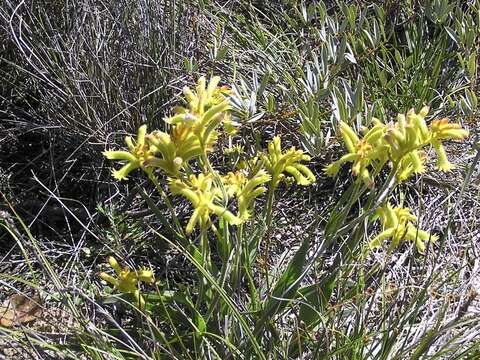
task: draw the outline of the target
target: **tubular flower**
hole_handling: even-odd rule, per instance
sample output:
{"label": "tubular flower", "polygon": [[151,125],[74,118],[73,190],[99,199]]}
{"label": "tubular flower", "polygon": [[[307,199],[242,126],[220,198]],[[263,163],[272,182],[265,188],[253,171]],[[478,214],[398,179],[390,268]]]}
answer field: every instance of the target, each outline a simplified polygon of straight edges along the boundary
{"label": "tubular flower", "polygon": [[137,271],[133,271],[126,267],[122,269],[114,257],[110,256],[108,259],[109,264],[115,272],[116,276],[112,276],[104,272],[100,273],[100,278],[108,282],[121,293],[127,293],[132,295],[135,299],[140,308],[143,308],[146,303],[140,293],[139,287],[138,287],[141,282],[152,284],[155,280],[153,272],[151,270],[143,269]]}
{"label": "tubular flower", "polygon": [[399,207],[393,207],[388,203],[387,205],[378,209],[376,214],[380,219],[383,229],[381,233],[371,240],[369,244],[370,248],[380,247],[385,240],[391,239],[391,243],[390,248],[397,248],[402,240],[413,241],[420,253],[424,253],[425,249],[425,241],[434,241],[438,240],[438,237],[427,232],[416,228],[411,222],[417,221],[417,217],[410,212],[411,209]]}
{"label": "tubular flower", "polygon": [[448,160],[441,140],[452,139],[462,140],[469,135],[459,124],[449,124],[448,119],[434,120],[429,128],[426,123],[425,118],[428,113],[429,109],[426,105],[416,114],[413,108],[404,115],[399,113],[395,123],[383,124],[377,119],[373,120],[374,125],[361,140],[349,125],[341,121],[339,129],[348,152],[338,160],[325,168],[326,175],[335,176],[341,165],[346,162],[352,162],[352,173],[361,177],[368,186],[373,186],[373,179],[369,173],[370,166],[379,171],[388,160],[397,171],[396,175],[398,183],[405,180],[415,173],[424,173],[426,157],[423,148],[431,145],[437,153],[437,168],[444,171],[450,170],[454,167]]}
{"label": "tubular flower", "polygon": [[220,190],[214,187],[212,174],[205,175],[201,174],[197,176],[193,175],[190,176],[187,182],[177,179],[171,179],[169,186],[172,194],[184,196],[192,205],[194,209],[193,213],[186,227],[186,233],[191,234],[198,223],[201,228],[207,228],[210,223],[210,214],[214,214],[222,218],[227,222],[234,225],[239,225],[242,220],[223,207],[215,203],[221,199],[222,194]]}
{"label": "tubular flower", "polygon": [[262,185],[270,181],[272,177],[264,170],[259,170],[254,176],[249,179],[237,194],[239,211],[239,217],[243,220],[248,220],[251,216],[251,208],[253,207],[254,201],[257,197],[261,195],[267,191],[266,187]]}
{"label": "tubular flower", "polygon": [[169,134],[159,131],[155,131],[146,135],[146,139],[150,146],[156,150],[155,153],[161,154],[161,159],[157,156],[149,157],[151,158],[145,160],[144,165],[162,169],[168,176],[177,176],[179,171],[183,165],[184,159],[177,155],[177,149]]}
{"label": "tubular flower", "polygon": [[397,177],[400,182],[406,179],[412,174],[424,172],[424,166],[425,156],[418,150],[426,146],[431,145],[437,154],[437,169],[444,171],[450,171],[454,166],[448,160],[444,148],[442,144],[442,140],[454,139],[461,140],[468,136],[468,132],[461,128],[460,124],[451,124],[446,118],[438,120],[434,120],[429,129],[426,123],[425,118],[429,111],[429,107],[424,106],[417,115],[413,108],[408,112],[406,117],[403,115],[398,115],[396,124],[390,126],[385,135],[385,139],[390,145],[389,152],[392,163],[398,165],[399,171]]}
{"label": "tubular flower", "polygon": [[462,129],[459,124],[451,124],[447,118],[445,118],[438,120],[434,120],[431,125],[432,137],[431,143],[437,155],[437,169],[444,171],[448,171],[454,168],[453,164],[449,162],[442,144],[442,140],[453,139],[457,140],[461,140],[465,139],[469,134],[467,130]]}
{"label": "tubular flower", "polygon": [[417,115],[412,108],[406,115],[398,114],[396,123],[387,125],[386,128],[384,139],[388,145],[388,150],[389,158],[393,165],[398,168],[397,179],[400,182],[405,180],[415,173],[423,173],[425,170],[424,163],[426,159],[425,155],[420,149],[429,144],[431,137],[431,133],[425,121],[425,116],[428,114],[429,108],[424,106]]}
{"label": "tubular flower", "polygon": [[251,216],[251,209],[253,206],[255,199],[267,191],[266,187],[262,185],[270,181],[272,177],[263,169],[255,173],[249,180],[241,170],[234,173],[231,172],[222,178],[228,195],[231,196],[236,195],[238,202],[238,217],[246,222]]}
{"label": "tubular flower", "polygon": [[246,176],[245,176],[244,172],[240,171],[236,171],[234,174],[234,172],[230,172],[222,177],[222,181],[225,189],[228,196],[231,197],[239,193],[244,186],[247,180]]}
{"label": "tubular flower", "polygon": [[[177,156],[182,158],[183,161],[187,162],[192,159],[200,157],[202,154],[202,145],[197,137],[193,133],[191,129],[187,126],[183,124],[178,125],[173,127],[171,133],[171,137],[174,144],[175,144]],[[206,151],[213,151],[213,142],[205,144]]]}
{"label": "tubular flower", "polygon": [[136,142],[130,137],[128,136],[124,139],[129,151],[115,151],[109,150],[102,153],[108,160],[118,160],[127,162],[123,167],[118,170],[113,170],[112,173],[115,179],[121,180],[125,180],[132,171],[139,168],[145,170],[144,161],[151,159],[153,159],[157,149],[150,146],[145,140],[147,125],[142,125],[138,130]]}
{"label": "tubular flower", "polygon": [[316,179],[314,175],[308,167],[300,163],[302,161],[309,161],[310,157],[301,150],[296,150],[294,146],[285,152],[282,152],[280,136],[276,136],[268,145],[268,153],[261,156],[264,165],[266,169],[271,176],[271,181],[273,188],[277,187],[280,181],[284,179],[286,173],[292,176],[299,185],[307,186],[313,183]]}
{"label": "tubular flower", "polygon": [[202,155],[202,149],[199,141],[194,135],[190,129],[182,124],[174,127],[173,128],[170,135],[160,131],[155,131],[150,134],[147,134],[146,139],[162,156],[161,158],[155,156],[145,161],[145,164],[151,166],[161,168],[168,176],[177,177],[180,169],[189,161],[194,158]]}
{"label": "tubular flower", "polygon": [[419,150],[413,150],[407,154],[398,161],[399,167],[398,165],[399,170],[397,174],[397,180],[400,182],[407,180],[412,174],[417,173],[422,173],[426,171],[424,165],[426,157],[424,152]]}
{"label": "tubular flower", "polygon": [[[384,133],[384,124],[377,119],[375,124],[370,130],[369,129],[361,140],[351,127],[345,122],[340,122],[339,129],[348,152],[338,160],[326,167],[325,171],[327,175],[332,176],[336,175],[342,165],[347,162],[352,162],[352,174],[360,177],[369,188],[373,187],[374,181],[368,168],[371,164],[375,167],[382,166],[386,160],[385,155],[385,146],[382,141]],[[375,162],[380,164],[375,164]]]}
{"label": "tubular flower", "polygon": [[218,136],[217,127],[223,123],[227,123],[230,127],[232,124],[231,118],[227,112],[230,108],[229,100],[224,96],[229,92],[224,88],[219,88],[218,85],[220,78],[216,76],[212,78],[207,86],[205,77],[202,77],[198,80],[195,92],[185,86],[183,91],[187,104],[186,108],[180,107],[176,108],[174,115],[165,119],[166,122],[175,126],[183,126],[189,128],[198,139],[200,143],[202,150],[207,151],[212,148]]}

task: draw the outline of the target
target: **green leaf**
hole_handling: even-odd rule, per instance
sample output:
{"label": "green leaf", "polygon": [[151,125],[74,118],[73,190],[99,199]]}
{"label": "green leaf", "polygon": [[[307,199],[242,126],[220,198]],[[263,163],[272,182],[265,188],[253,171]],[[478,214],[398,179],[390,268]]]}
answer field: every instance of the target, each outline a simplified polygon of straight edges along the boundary
{"label": "green leaf", "polygon": [[363,86],[363,79],[361,75],[359,73],[357,80],[357,84],[356,89],[354,95],[354,103],[355,113],[361,113],[364,105]]}
{"label": "green leaf", "polygon": [[300,320],[304,322],[307,327],[311,327],[316,325],[320,319],[321,315],[325,308],[332,294],[336,284],[336,274],[332,274],[319,283],[311,285],[303,288],[298,291],[303,300],[300,306],[299,315]]}
{"label": "green leaf", "polygon": [[276,283],[272,294],[268,299],[264,307],[262,319],[260,324],[274,315],[287,306],[289,302],[295,298],[297,290],[303,277],[303,271],[310,242],[307,238],[297,251],[278,281]]}
{"label": "green leaf", "polygon": [[472,79],[475,79],[476,69],[477,65],[476,60],[476,56],[475,52],[471,52],[473,53],[469,56],[468,63],[467,67],[469,75]]}
{"label": "green leaf", "polygon": [[339,121],[344,121],[348,123],[350,120],[348,114],[348,112],[345,99],[342,93],[338,88],[334,88],[334,93],[332,97],[333,103],[334,101],[334,114],[338,122]]}
{"label": "green leaf", "polygon": [[206,325],[205,321],[200,313],[196,310],[195,311],[194,317],[194,321],[196,328],[196,335],[198,336],[202,336],[204,332],[205,334],[206,329]]}
{"label": "green leaf", "polygon": [[228,51],[228,48],[226,47],[220,47],[217,52],[216,55],[215,61],[220,61],[225,58],[226,55]]}
{"label": "green leaf", "polygon": [[266,108],[268,113],[274,113],[275,111],[275,100],[274,95],[270,93],[267,98]]}
{"label": "green leaf", "polygon": [[403,61],[402,57],[400,53],[397,49],[395,49],[394,56],[399,68],[402,68],[403,66]]}
{"label": "green leaf", "polygon": [[459,38],[455,31],[451,28],[447,26],[446,25],[445,29],[447,33],[453,41],[457,44],[459,43]]}
{"label": "green leaf", "polygon": [[465,92],[466,94],[466,99],[471,110],[473,113],[476,109],[478,104],[478,102],[477,98],[474,92],[468,89],[467,88]]}
{"label": "green leaf", "polygon": [[139,193],[150,209],[155,215],[160,222],[164,225],[168,232],[168,233],[172,235],[178,240],[184,244],[189,244],[183,235],[176,229],[174,229],[165,215],[159,207],[155,203],[146,192],[143,188],[137,185],[137,190],[138,188]]}
{"label": "green leaf", "polygon": [[271,75],[270,71],[267,71],[262,77],[260,84],[257,91],[257,97],[260,98],[261,98],[263,94],[266,87],[270,81],[271,77]]}

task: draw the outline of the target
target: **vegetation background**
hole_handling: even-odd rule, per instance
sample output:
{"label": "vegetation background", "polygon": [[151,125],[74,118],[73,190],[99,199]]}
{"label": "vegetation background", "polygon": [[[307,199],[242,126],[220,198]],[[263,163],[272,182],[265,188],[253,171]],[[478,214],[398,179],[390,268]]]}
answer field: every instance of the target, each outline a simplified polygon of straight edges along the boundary
{"label": "vegetation background", "polygon": [[[479,0],[321,1],[210,1],[141,0],[18,1],[0,0],[0,203],[0,300],[5,301],[0,313],[16,293],[33,300],[43,309],[34,321],[0,327],[0,356],[33,358],[158,359],[164,358],[369,359],[480,359],[480,287],[478,107],[479,86],[480,8]],[[162,317],[149,319],[107,296],[98,274],[105,269],[106,256],[114,254],[123,264],[151,266],[162,285],[161,297],[167,289],[196,289],[195,265],[182,251],[160,237],[171,217],[154,190],[140,175],[120,183],[111,178],[111,166],[100,153],[107,148],[122,148],[124,136],[146,123],[150,129],[165,129],[164,118],[177,103],[184,85],[192,86],[200,75],[218,75],[236,91],[234,111],[242,126],[235,142],[247,148],[262,147],[277,134],[285,143],[306,150],[313,158],[309,166],[318,179],[310,188],[283,187],[274,204],[274,222],[254,273],[263,300],[270,298],[260,280],[262,269],[269,268],[274,274],[286,274],[308,238],[307,260],[293,276],[302,288],[288,299],[274,304],[275,312],[251,313],[240,288],[217,290],[230,306],[223,320],[202,332],[197,318],[207,313],[200,307],[191,328],[186,320],[169,319],[167,332]],[[365,256],[358,248],[379,229],[355,220],[368,210],[366,196],[353,196],[354,179],[346,168],[334,180],[325,176],[322,169],[344,151],[337,141],[336,125],[343,119],[358,129],[376,117],[386,119],[429,104],[432,117],[447,117],[462,124],[471,134],[467,141],[448,144],[447,151],[458,167],[451,173],[428,172],[395,189],[393,196],[417,214],[423,227],[442,236],[423,256],[407,243],[392,254],[383,250]],[[178,199],[173,204],[178,219],[188,218],[188,206]],[[219,168],[226,164],[221,153],[213,160]],[[181,299],[174,305],[179,313],[185,312]],[[231,335],[237,323],[247,326]],[[164,340],[171,333],[175,340]]]}

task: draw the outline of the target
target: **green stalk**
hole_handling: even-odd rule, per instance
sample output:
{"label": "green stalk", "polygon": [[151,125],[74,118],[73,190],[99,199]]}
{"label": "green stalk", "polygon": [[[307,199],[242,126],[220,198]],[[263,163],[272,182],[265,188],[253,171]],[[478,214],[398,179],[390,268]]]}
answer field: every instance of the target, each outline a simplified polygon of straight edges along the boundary
{"label": "green stalk", "polygon": [[[213,174],[216,183],[218,187],[222,192],[223,207],[227,208],[228,202],[228,196],[223,186],[223,182],[218,172],[214,170],[209,159],[205,150],[204,150],[200,159],[203,167],[203,172],[206,174]],[[232,248],[229,236],[229,226],[228,222],[224,221],[223,231],[223,235],[217,239],[221,242],[221,248],[225,250],[224,257],[223,255],[222,260],[226,261],[229,257]]]}
{"label": "green stalk", "polygon": [[234,290],[240,288],[240,284],[242,277],[241,265],[244,252],[248,252],[248,248],[244,250],[243,243],[243,224],[240,224],[237,228],[236,244],[233,264],[231,278],[231,285]]}
{"label": "green stalk", "polygon": [[[200,243],[200,251],[202,255],[202,266],[212,275],[211,256],[210,247],[208,239],[208,233],[206,225],[202,224],[201,228]],[[211,299],[211,291],[208,287],[208,283],[199,271],[200,286],[199,287],[199,296],[196,307],[197,309],[201,308],[204,299],[208,301]]]}
{"label": "green stalk", "polygon": [[270,293],[269,273],[268,259],[270,244],[270,235],[271,225],[273,217],[273,212],[274,192],[275,190],[273,186],[273,182],[272,180],[268,193],[264,220],[265,218],[265,231],[263,234],[262,238],[265,238],[265,246],[264,251],[262,255],[264,268],[265,277],[267,289],[267,293]]}
{"label": "green stalk", "polygon": [[171,214],[178,231],[185,240],[186,236],[183,230],[183,228],[178,218],[175,213],[174,208],[168,196],[158,181],[157,177],[152,173],[154,172],[147,172],[149,180],[153,183],[157,191],[165,202]]}

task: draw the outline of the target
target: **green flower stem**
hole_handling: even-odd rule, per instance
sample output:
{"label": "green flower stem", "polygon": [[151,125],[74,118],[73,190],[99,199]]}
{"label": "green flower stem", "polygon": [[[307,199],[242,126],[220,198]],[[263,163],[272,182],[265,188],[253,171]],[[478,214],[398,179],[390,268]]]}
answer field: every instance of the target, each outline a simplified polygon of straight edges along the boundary
{"label": "green flower stem", "polygon": [[[202,265],[212,276],[211,256],[210,247],[208,237],[208,228],[206,224],[202,224],[201,228],[200,241],[200,251],[202,255]],[[202,274],[203,273],[199,272],[199,296],[197,301],[196,308],[200,308],[204,300],[209,301],[212,296],[211,289],[209,289],[208,282]]]}
{"label": "green flower stem", "polygon": [[236,242],[234,258],[233,263],[231,277],[230,275],[231,280],[230,282],[233,289],[239,289],[242,277],[242,271],[241,267],[243,256],[245,252],[243,241],[243,223],[237,227],[236,238]]}
{"label": "green flower stem", "polygon": [[271,186],[269,188],[267,198],[266,206],[264,214],[265,221],[266,227],[266,232],[267,234],[270,230],[272,220],[273,210],[274,195],[275,189],[273,183],[274,182],[271,182]]}
{"label": "green flower stem", "polygon": [[255,308],[256,300],[258,295],[255,284],[253,280],[252,269],[252,265],[250,262],[249,245],[248,241],[244,237],[244,225],[242,224],[237,227],[236,244],[231,276],[231,280],[230,282],[233,289],[240,289],[242,278],[245,276],[248,283],[248,289],[251,299],[251,300]]}
{"label": "green flower stem", "polygon": [[[254,312],[257,308],[257,304],[258,294],[257,289],[255,283],[253,279],[252,268],[253,268],[250,259],[250,249],[249,242],[244,238],[243,233],[243,224],[239,226],[237,240],[241,245],[242,250],[241,254],[243,260],[239,260],[239,273],[242,274],[241,269],[242,267],[248,283],[248,288],[252,304],[252,309]],[[241,275],[239,278],[241,279]]]}
{"label": "green flower stem", "polygon": [[265,239],[265,245],[263,255],[262,254],[263,260],[265,277],[267,288],[267,292],[271,291],[270,290],[269,277],[269,272],[268,259],[270,244],[270,235],[271,225],[273,217],[273,205],[274,201],[275,185],[272,179],[271,186],[269,187],[266,206],[265,213],[265,231],[263,236]]}
{"label": "green flower stem", "polygon": [[[399,170],[398,164],[394,164],[390,171],[384,186],[381,190],[388,191],[383,198],[387,199],[389,195],[396,187],[399,183],[397,179],[397,174]],[[370,195],[365,208],[365,213],[373,213],[381,204],[375,201],[374,197]],[[367,242],[366,246],[362,248],[361,256],[366,257],[370,251],[369,243]],[[381,170],[380,168],[373,173],[374,178],[377,177]],[[393,180],[393,184],[389,189],[388,185],[385,189],[385,185],[390,183],[391,180]],[[390,256],[392,250],[388,249],[387,256]],[[360,193],[362,194],[366,189],[364,186]],[[383,191],[380,191],[381,196]]]}
{"label": "green flower stem", "polygon": [[[153,172],[147,172],[149,180],[153,183],[157,191],[165,202],[170,211],[171,214],[175,224],[177,228],[177,230],[182,237],[183,239],[187,239],[182,226],[178,218],[175,213],[174,208],[169,198],[158,181],[157,177],[155,176]],[[183,244],[186,245],[188,244]]]}
{"label": "green flower stem", "polygon": [[[218,172],[214,170],[209,159],[207,155],[206,150],[204,150],[201,159],[202,164],[204,168],[204,172],[207,173],[213,174],[215,182],[217,183],[218,187],[222,191],[223,207],[226,208],[228,204],[228,196],[224,188],[222,180]],[[229,237],[229,225],[227,221],[224,221],[223,230],[223,236],[218,236],[218,240],[222,243],[221,247],[226,250],[226,252],[223,257],[223,260],[226,261],[229,257],[232,248],[231,243]]]}
{"label": "green flower stem", "polygon": [[228,201],[228,197],[223,186],[223,184],[222,180],[217,171],[214,170],[205,151],[204,151],[202,156],[201,159],[202,164],[204,168],[203,170],[205,174],[209,174],[207,173],[213,174],[214,178],[222,192],[223,202],[225,203],[221,204],[225,207],[226,207]]}
{"label": "green flower stem", "polygon": [[[174,334],[172,339],[168,340],[165,338],[165,334],[159,330],[154,332],[157,336],[161,337],[163,342],[170,351],[173,351],[174,345],[178,343],[184,352],[184,354],[188,356],[189,359],[193,360],[188,351],[180,333],[179,333],[174,321],[170,315],[170,312],[165,302],[165,298],[163,296],[159,296],[160,304],[161,304],[162,312],[165,316],[172,329]],[[157,295],[160,291],[157,286]],[[157,330],[156,328],[153,329]]]}

